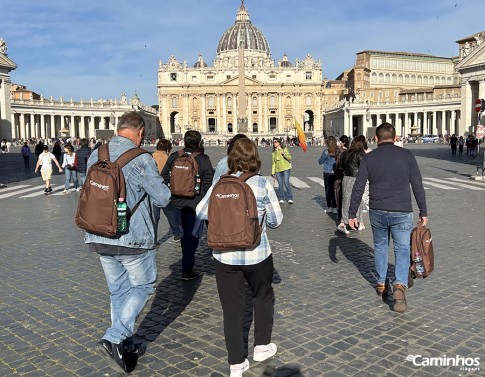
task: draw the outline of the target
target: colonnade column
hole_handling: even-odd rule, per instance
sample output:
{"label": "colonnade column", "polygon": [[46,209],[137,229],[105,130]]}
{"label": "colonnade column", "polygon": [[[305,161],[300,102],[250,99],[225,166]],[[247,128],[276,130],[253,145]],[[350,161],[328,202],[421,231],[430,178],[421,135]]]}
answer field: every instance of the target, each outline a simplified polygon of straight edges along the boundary
{"label": "colonnade column", "polygon": [[206,112],[207,114],[206,105],[206,96],[204,93],[202,96],[202,100],[201,119],[201,132],[206,132],[207,130],[207,125]]}
{"label": "colonnade column", "polygon": [[456,127],[456,125],[455,110],[451,110],[450,121],[450,134],[458,134]]}
{"label": "colonnade column", "polygon": [[50,125],[51,137],[55,137],[57,136],[56,134],[55,119],[54,115],[49,115],[50,123]]}
{"label": "colonnade column", "polygon": [[95,126],[94,117],[92,116],[91,115],[88,119],[88,123],[89,137],[91,138],[95,138]]}
{"label": "colonnade column", "polygon": [[263,130],[263,119],[262,108],[263,94],[259,93],[258,96],[258,131],[260,134]]}

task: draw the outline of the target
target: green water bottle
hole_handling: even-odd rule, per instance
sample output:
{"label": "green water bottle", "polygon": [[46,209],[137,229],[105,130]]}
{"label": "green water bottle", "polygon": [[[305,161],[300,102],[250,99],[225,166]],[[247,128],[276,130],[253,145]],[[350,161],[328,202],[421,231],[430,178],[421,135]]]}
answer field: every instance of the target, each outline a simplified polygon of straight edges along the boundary
{"label": "green water bottle", "polygon": [[127,219],[127,205],[123,198],[119,198],[117,204],[117,233],[122,234],[126,233],[127,231],[128,226]]}

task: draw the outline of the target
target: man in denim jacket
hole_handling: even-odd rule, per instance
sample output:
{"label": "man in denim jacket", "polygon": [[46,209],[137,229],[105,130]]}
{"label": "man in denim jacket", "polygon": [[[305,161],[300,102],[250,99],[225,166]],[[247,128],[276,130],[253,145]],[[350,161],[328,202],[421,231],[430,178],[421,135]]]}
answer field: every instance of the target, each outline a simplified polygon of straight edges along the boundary
{"label": "man in denim jacket", "polygon": [[[110,293],[111,303],[111,326],[98,344],[98,349],[108,358],[114,360],[123,371],[130,372],[135,368],[140,351],[129,338],[133,335],[135,321],[154,290],[157,275],[156,260],[156,244],[151,202],[159,207],[165,207],[169,202],[171,196],[169,188],[165,184],[151,155],[147,153],[138,156],[122,168],[125,179],[127,206],[132,208],[146,195],[130,219],[129,232],[117,238],[107,238],[87,232],[84,241],[89,244],[90,250],[99,254]],[[145,129],[144,119],[137,112],[127,112],[120,118],[117,129],[117,136],[113,137],[109,144],[109,156],[111,161],[115,161],[125,151],[140,146],[144,137]],[[88,162],[88,168],[98,160],[98,149],[92,152]]]}

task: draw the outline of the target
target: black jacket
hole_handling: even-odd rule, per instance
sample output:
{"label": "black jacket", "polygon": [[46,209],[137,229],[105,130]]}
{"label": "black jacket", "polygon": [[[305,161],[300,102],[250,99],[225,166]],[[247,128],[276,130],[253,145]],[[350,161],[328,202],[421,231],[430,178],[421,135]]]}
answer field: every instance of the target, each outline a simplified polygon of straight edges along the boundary
{"label": "black jacket", "polygon": [[419,216],[427,216],[427,210],[425,194],[420,171],[415,158],[409,150],[396,146],[392,142],[380,143],[378,148],[367,154],[363,157],[360,166],[352,192],[349,213],[349,218],[355,218],[365,187],[367,179],[369,182],[369,208],[371,209],[395,212],[413,212],[413,208],[411,198],[411,187],[419,209]]}
{"label": "black jacket", "polygon": [[[195,157],[198,164],[200,179],[201,177],[201,187],[200,194],[195,196],[194,198],[179,197],[172,195],[172,203],[175,207],[180,209],[188,207],[194,210],[212,184],[212,180],[214,172],[209,156],[202,153]],[[161,173],[167,186],[170,182],[170,176],[169,172],[172,170],[173,163],[179,156],[177,152],[173,152],[169,157]],[[190,153],[195,152],[195,151],[185,147],[184,151]]]}
{"label": "black jacket", "polygon": [[76,152],[78,168],[77,167],[78,172],[83,173],[87,172],[87,161],[91,153],[91,149],[87,146],[86,146],[79,148]]}
{"label": "black jacket", "polygon": [[348,150],[343,152],[340,158],[339,163],[339,167],[343,172],[345,176],[356,177],[359,169],[360,163],[365,154],[365,151],[355,150]]}

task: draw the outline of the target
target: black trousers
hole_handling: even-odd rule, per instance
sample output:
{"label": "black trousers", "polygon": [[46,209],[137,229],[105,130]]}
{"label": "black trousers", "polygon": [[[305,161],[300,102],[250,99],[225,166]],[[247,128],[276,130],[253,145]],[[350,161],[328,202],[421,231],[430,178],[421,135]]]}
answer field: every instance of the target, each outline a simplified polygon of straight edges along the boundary
{"label": "black trousers", "polygon": [[215,260],[215,270],[216,282],[223,313],[224,332],[229,365],[242,363],[247,356],[244,341],[243,318],[245,303],[245,282],[247,282],[252,292],[254,311],[254,334],[255,346],[270,344],[273,324],[274,304],[274,292],[272,287],[273,265],[273,259],[271,255],[259,264],[241,266],[227,265]]}

